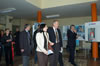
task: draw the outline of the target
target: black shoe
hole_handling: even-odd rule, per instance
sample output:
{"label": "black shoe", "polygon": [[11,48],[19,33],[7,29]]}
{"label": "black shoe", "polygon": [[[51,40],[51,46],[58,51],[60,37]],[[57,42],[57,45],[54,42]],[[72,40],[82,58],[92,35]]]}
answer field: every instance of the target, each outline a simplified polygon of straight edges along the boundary
{"label": "black shoe", "polygon": [[11,66],[14,66],[12,63]]}
{"label": "black shoe", "polygon": [[73,66],[77,66],[75,62],[71,62],[71,63]]}
{"label": "black shoe", "polygon": [[6,66],[9,66],[9,64],[6,64]]}
{"label": "black shoe", "polygon": [[72,61],[67,61],[70,62]]}

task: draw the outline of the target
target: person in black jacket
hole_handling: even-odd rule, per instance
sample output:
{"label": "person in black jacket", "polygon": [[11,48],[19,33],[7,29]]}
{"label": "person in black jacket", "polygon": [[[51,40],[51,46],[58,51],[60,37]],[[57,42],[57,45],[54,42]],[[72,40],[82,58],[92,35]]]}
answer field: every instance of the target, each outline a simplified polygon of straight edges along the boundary
{"label": "person in black jacket", "polygon": [[7,66],[9,66],[11,63],[11,66],[13,66],[12,51],[11,47],[12,45],[11,44],[12,40],[12,36],[10,35],[10,31],[7,27],[7,29],[5,29],[5,33],[6,32],[3,38],[2,42],[4,46],[5,55],[6,65]]}
{"label": "person in black jacket", "polygon": [[16,31],[14,35],[15,41],[15,47],[16,55],[20,56],[21,55],[20,48],[19,40],[20,32],[18,28],[16,28]]}
{"label": "person in black jacket", "polygon": [[29,32],[31,27],[29,24],[25,24],[24,29],[25,30],[20,33],[20,47],[22,55],[23,61],[23,66],[29,66],[29,57],[31,53],[31,37]]}
{"label": "person in black jacket", "polygon": [[76,32],[75,27],[76,26],[72,25],[70,26],[70,30],[67,31],[68,42],[68,46],[70,55],[69,58],[69,63],[70,61],[72,65],[76,66],[75,62],[74,61],[74,57],[76,44],[77,33]]}
{"label": "person in black jacket", "polygon": [[2,40],[4,35],[4,31],[2,29],[0,32],[0,62],[1,64],[2,54],[3,49],[2,44]]}
{"label": "person in black jacket", "polygon": [[50,66],[57,66],[58,61],[59,59],[58,60],[59,56],[60,53],[58,52],[60,52],[62,47],[63,47],[62,40],[62,38],[60,30],[58,27],[59,27],[59,23],[58,20],[54,20],[53,23],[53,27],[49,27],[48,29],[49,37],[50,41],[54,43],[54,45],[52,46],[54,54],[50,55],[49,58]]}

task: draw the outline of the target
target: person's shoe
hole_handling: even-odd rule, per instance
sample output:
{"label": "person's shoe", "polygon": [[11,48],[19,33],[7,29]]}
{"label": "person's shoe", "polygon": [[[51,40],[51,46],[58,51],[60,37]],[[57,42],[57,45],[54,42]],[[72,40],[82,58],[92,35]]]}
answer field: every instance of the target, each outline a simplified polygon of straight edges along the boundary
{"label": "person's shoe", "polygon": [[6,66],[9,66],[9,64],[7,65],[6,63]]}
{"label": "person's shoe", "polygon": [[11,66],[14,66],[12,63]]}
{"label": "person's shoe", "polygon": [[73,66],[77,66],[75,62],[71,62],[71,63]]}
{"label": "person's shoe", "polygon": [[71,62],[70,59],[68,62],[72,63]]}

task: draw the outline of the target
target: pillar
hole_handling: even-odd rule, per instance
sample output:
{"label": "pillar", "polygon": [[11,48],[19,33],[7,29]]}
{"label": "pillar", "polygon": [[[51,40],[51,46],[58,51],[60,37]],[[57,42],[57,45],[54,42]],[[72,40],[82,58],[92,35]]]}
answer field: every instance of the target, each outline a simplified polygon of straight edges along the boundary
{"label": "pillar", "polygon": [[42,12],[39,10],[37,14],[37,22],[40,23],[42,22]]}
{"label": "pillar", "polygon": [[12,22],[11,24],[10,19],[13,17],[9,16],[6,16],[6,28],[7,28],[11,29],[9,30],[12,31]]}
{"label": "pillar", "polygon": [[[96,22],[97,20],[97,10],[96,3],[92,3],[91,5],[91,9],[92,19],[91,17],[92,21],[92,22]],[[93,42],[92,45],[92,56],[94,59],[95,62],[98,57],[98,43],[97,42]]]}

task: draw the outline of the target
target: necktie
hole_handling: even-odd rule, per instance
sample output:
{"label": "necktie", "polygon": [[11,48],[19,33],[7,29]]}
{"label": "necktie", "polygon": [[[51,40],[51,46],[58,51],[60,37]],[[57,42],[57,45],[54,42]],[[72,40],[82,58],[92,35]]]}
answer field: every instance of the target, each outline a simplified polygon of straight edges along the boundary
{"label": "necktie", "polygon": [[57,29],[55,30],[56,38],[56,43],[60,42],[59,41],[59,38]]}
{"label": "necktie", "polygon": [[30,34],[31,33],[27,32],[28,34],[28,38],[30,38]]}

